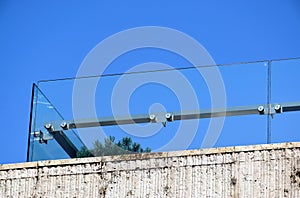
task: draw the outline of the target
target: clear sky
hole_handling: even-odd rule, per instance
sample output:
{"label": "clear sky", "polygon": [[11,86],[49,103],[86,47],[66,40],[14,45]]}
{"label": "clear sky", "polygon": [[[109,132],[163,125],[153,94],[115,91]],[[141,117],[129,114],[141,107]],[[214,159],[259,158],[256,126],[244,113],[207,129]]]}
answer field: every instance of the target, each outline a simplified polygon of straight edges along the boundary
{"label": "clear sky", "polygon": [[[49,79],[71,77],[75,77],[79,67],[87,53],[101,41],[111,35],[126,29],[141,26],[161,26],[176,29],[189,35],[203,45],[213,58],[215,62],[220,64],[244,61],[300,57],[300,2],[296,0],[289,0],[281,1],[277,0],[225,1],[166,1],[93,1],[86,2],[78,1],[53,1],[47,3],[40,1],[15,1],[1,0],[0,5],[0,36],[1,92],[1,122],[0,163],[22,162],[26,160],[27,143],[32,83],[42,79]],[[115,68],[110,71],[116,73],[122,71]]]}

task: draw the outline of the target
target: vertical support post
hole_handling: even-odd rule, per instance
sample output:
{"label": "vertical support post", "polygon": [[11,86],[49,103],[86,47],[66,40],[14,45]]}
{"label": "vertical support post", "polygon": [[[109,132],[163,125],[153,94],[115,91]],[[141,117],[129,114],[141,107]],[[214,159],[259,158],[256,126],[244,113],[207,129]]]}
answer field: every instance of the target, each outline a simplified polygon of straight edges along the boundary
{"label": "vertical support post", "polygon": [[272,117],[273,119],[271,103],[272,101],[272,62],[270,59],[267,64],[267,71],[268,69],[267,78],[267,103],[268,107],[267,122],[267,144],[271,143],[272,123]]}

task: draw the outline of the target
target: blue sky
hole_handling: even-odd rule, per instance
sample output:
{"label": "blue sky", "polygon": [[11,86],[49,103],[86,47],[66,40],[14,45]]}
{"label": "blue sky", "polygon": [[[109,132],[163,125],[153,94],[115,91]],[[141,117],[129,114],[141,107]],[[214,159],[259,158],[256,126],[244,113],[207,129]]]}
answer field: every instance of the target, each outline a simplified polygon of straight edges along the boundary
{"label": "blue sky", "polygon": [[[1,83],[1,144],[0,163],[22,162],[26,160],[31,90],[32,83],[42,79],[62,78],[75,76],[80,65],[86,55],[94,46],[107,37],[120,31],[139,26],[163,26],[179,30],[191,36],[204,46],[214,59],[216,63],[227,63],[268,59],[275,59],[300,56],[300,3],[296,0],[281,1],[277,0],[255,1],[191,1],[187,2],[161,1],[142,2],[138,1],[110,1],[106,3],[97,1],[86,3],[75,1],[60,1],[48,3],[35,1],[18,2],[2,0],[0,4],[0,61],[2,70]],[[115,67],[110,72],[122,72],[122,70]]]}

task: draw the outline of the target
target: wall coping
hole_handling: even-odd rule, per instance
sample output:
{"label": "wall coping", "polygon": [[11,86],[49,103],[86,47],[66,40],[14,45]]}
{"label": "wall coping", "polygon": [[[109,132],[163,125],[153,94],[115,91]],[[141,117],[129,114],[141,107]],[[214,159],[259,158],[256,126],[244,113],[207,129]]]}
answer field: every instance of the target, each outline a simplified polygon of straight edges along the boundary
{"label": "wall coping", "polygon": [[192,156],[203,155],[219,154],[241,152],[247,152],[267,150],[275,150],[296,148],[300,148],[300,142],[286,142],[288,143],[264,144],[255,145],[239,146],[225,147],[213,148],[209,148],[193,150],[187,150],[164,152],[159,152],[136,154],[132,154],[109,156],[96,157],[82,158],[69,159],[53,160],[48,160],[42,161],[30,162],[11,164],[0,164],[0,170],[24,169],[29,168],[35,168],[53,166],[61,166],[82,164],[91,163],[107,162],[120,161],[139,160],[152,159],[163,158]]}

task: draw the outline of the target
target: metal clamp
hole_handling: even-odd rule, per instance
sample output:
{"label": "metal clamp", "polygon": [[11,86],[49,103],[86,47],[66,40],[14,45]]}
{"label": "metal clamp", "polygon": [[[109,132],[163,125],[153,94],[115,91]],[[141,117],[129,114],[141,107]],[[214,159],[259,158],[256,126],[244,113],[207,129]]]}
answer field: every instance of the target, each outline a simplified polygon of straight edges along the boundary
{"label": "metal clamp", "polygon": [[157,114],[158,115],[153,114],[149,115],[149,118],[152,123],[162,123],[164,127],[166,127],[166,123],[169,122],[175,121],[174,120],[174,115],[173,115],[170,113],[165,113],[167,114],[161,113]]}
{"label": "metal clamp", "polygon": [[35,131],[33,135],[34,135],[35,138],[38,138],[39,142],[42,143],[43,143],[47,144],[48,142],[48,140],[52,140],[53,138],[53,136],[49,133],[44,133],[41,131]]}
{"label": "metal clamp", "polygon": [[267,105],[267,108],[264,108],[266,107],[262,105],[257,108],[257,112],[258,111],[260,115],[265,115],[265,114],[273,116],[274,114],[278,113],[282,113],[283,111],[283,107],[279,104],[271,104]]}
{"label": "metal clamp", "polygon": [[261,113],[261,115],[265,114],[265,110],[264,105],[263,107],[262,105],[257,108],[257,109],[260,115]]}
{"label": "metal clamp", "polygon": [[50,123],[45,124],[44,126],[47,130],[49,132],[53,132],[54,130],[53,125]]}
{"label": "metal clamp", "polygon": [[66,123],[68,122],[63,121],[60,125],[61,128],[65,130],[68,130],[69,128],[68,124]]}
{"label": "metal clamp", "polygon": [[170,113],[166,113],[168,114],[165,114],[166,120],[170,122],[173,122],[174,120],[174,115]]}
{"label": "metal clamp", "polygon": [[278,113],[282,113],[283,111],[282,106],[278,104],[277,103],[274,107],[275,112]]}

